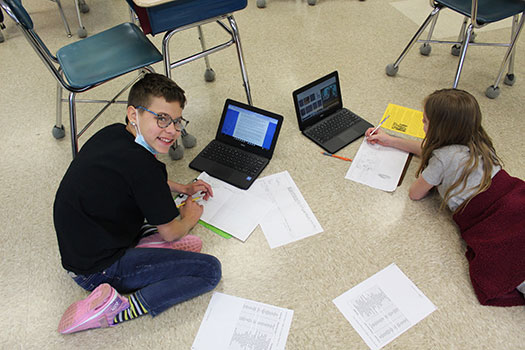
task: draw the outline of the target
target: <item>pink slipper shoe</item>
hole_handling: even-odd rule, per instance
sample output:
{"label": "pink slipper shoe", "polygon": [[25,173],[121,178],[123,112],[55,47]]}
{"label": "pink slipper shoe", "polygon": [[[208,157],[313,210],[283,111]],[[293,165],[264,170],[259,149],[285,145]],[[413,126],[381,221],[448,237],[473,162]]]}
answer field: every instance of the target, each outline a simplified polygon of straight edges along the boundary
{"label": "pink slipper shoe", "polygon": [[112,287],[108,284],[104,283],[95,288],[87,298],[76,302],[69,306],[63,315],[58,326],[58,331],[63,334],[67,334],[84,330],[95,328],[102,328],[112,326],[114,317],[120,312],[129,307],[128,299],[123,297]]}
{"label": "pink slipper shoe", "polygon": [[180,239],[179,240],[170,242],[163,240],[159,233],[157,233],[146,237],[140,240],[136,247],[137,248],[160,248],[182,250],[194,252],[200,253],[202,246],[202,241],[199,237],[191,235],[187,235]]}

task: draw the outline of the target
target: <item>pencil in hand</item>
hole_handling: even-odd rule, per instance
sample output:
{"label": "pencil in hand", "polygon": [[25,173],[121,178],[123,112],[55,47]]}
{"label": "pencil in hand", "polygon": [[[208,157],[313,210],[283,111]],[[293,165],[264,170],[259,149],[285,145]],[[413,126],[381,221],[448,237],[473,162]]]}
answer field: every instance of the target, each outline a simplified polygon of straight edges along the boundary
{"label": "pencil in hand", "polygon": [[369,135],[369,137],[373,135],[383,124],[390,116],[391,115],[387,115],[380,123],[380,124],[375,127]]}
{"label": "pencil in hand", "polygon": [[[200,197],[198,197],[192,198],[192,202],[194,202],[203,198],[202,196]],[[185,205],[186,203],[186,201],[185,201],[181,203],[176,206],[178,208],[179,208]]]}

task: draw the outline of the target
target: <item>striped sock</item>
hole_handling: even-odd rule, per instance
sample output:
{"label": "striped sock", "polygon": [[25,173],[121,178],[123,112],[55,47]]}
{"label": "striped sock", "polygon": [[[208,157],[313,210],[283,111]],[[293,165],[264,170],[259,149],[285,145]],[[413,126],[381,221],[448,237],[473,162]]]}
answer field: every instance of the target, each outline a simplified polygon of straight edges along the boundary
{"label": "striped sock", "polygon": [[145,221],[143,224],[143,225],[140,230],[140,237],[142,238],[158,233],[158,229],[157,226],[149,224]]}
{"label": "striped sock", "polygon": [[128,298],[129,304],[129,308],[122,311],[114,317],[113,324],[117,324],[129,320],[131,320],[148,313],[148,311],[142,304],[136,296],[134,292],[133,294],[129,295]]}

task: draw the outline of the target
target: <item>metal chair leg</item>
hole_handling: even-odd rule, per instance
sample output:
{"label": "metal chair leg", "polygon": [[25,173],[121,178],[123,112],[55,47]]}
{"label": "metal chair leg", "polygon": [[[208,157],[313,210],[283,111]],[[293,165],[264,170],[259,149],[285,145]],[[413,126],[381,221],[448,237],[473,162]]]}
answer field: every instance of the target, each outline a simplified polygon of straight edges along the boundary
{"label": "metal chair leg", "polygon": [[[497,77],[494,84],[489,88],[497,89],[503,75],[507,63],[510,65],[509,59],[514,56],[514,51],[515,45],[520,35],[524,25],[525,16],[522,15],[518,26],[516,31],[513,35],[510,45],[507,50],[502,63]],[[511,67],[511,68],[513,73],[513,67]]]}
{"label": "metal chair leg", "polygon": [[167,77],[171,79],[171,63],[170,65],[171,60],[169,50],[169,41],[171,37],[174,34],[171,32],[167,33],[166,33],[163,39],[162,46],[162,54],[164,59],[163,62],[165,74]]}
{"label": "metal chair leg", "polygon": [[[458,43],[462,43],[464,38],[466,34],[466,29],[468,21],[470,18],[466,16],[465,16],[459,33],[457,41]],[[461,44],[453,44],[451,48],[451,54],[454,56],[459,56],[461,52]]]}
{"label": "metal chair leg", "polygon": [[78,140],[77,129],[76,110],[76,106],[75,95],[77,95],[73,92],[69,92],[69,107],[70,123],[71,141],[72,153],[72,157],[75,158],[78,153]]}
{"label": "metal chair leg", "polygon": [[[62,103],[63,89],[60,83],[57,83],[56,106],[56,121],[54,126],[52,130],[52,134],[55,139],[59,139],[64,137],[65,135],[64,127],[62,123]],[[61,69],[60,72],[61,74]]]}
{"label": "metal chair leg", "polygon": [[63,10],[60,0],[50,0],[56,3],[61,17],[65,27],[66,33],[68,37],[72,37],[72,34]]}
{"label": "metal chair leg", "polygon": [[396,76],[399,66],[399,65],[409,51],[433,19],[437,15],[441,9],[441,7],[435,7],[418,30],[414,35],[408,44],[404,49],[396,61],[392,64],[387,65],[386,70],[386,74],[390,76]]}
{"label": "metal chair leg", "polygon": [[439,16],[439,11],[433,18],[432,23],[431,21],[429,32],[427,38],[420,47],[420,54],[426,56],[430,55],[431,51],[431,46],[429,41],[432,39],[433,32],[437,21]]}
{"label": "metal chair leg", "polygon": [[457,88],[465,58],[466,54],[469,44],[473,28],[474,27],[472,23],[467,27],[466,34],[466,35],[463,40],[461,54],[456,73],[453,85],[453,89]]}
{"label": "metal chair leg", "polygon": [[246,92],[248,104],[253,106],[249,83],[246,69],[245,67],[243,53],[239,34],[237,25],[233,15],[228,15],[228,20],[232,29],[232,34],[235,42],[241,71],[243,80],[244,87]]}
{"label": "metal chair leg", "polygon": [[[75,4],[76,11],[79,25],[79,28],[77,33],[80,38],[84,38],[87,37],[87,31],[83,25],[82,20],[80,14],[81,10],[80,9],[79,0],[73,0]],[[82,3],[86,6],[85,2]]]}
{"label": "metal chair leg", "polygon": [[[204,57],[206,68],[204,76],[205,77],[205,81],[210,82],[211,82],[215,80],[215,73],[211,67],[209,62],[209,58],[208,56],[204,56]],[[206,51],[206,47],[202,28],[200,25],[198,26],[199,40],[201,44],[202,51]]]}
{"label": "metal chair leg", "polygon": [[[507,85],[511,86],[514,84],[515,80],[514,71],[514,67],[515,51],[512,51],[512,52],[509,58],[508,68],[507,73],[504,79],[504,83]],[[511,44],[514,37],[518,30],[519,16],[517,16],[517,15],[513,17],[512,29],[511,38]]]}

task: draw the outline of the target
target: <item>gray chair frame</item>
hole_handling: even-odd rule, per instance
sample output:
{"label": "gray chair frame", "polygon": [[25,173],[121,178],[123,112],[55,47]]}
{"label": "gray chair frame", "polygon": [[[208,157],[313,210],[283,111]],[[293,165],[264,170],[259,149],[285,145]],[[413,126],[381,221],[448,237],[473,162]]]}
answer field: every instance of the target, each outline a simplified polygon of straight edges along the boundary
{"label": "gray chair frame", "polygon": [[[515,81],[514,70],[514,60],[515,46],[523,28],[525,17],[523,13],[513,16],[510,43],[486,43],[474,42],[474,29],[483,27],[490,24],[480,24],[477,22],[478,0],[472,0],[472,11],[470,17],[464,17],[463,23],[457,41],[432,40],[433,33],[440,11],[443,7],[438,5],[435,1],[430,0],[430,4],[433,9],[397,59],[393,64],[387,65],[386,70],[387,75],[394,76],[397,74],[400,63],[415,43],[419,42],[424,44],[420,48],[420,53],[426,56],[430,54],[431,50],[430,43],[453,44],[452,50],[452,54],[460,57],[452,86],[453,88],[457,88],[465,59],[467,50],[469,46],[500,46],[508,48],[502,62],[497,76],[493,85],[489,86],[485,92],[487,97],[492,98],[498,97],[500,93],[499,85],[503,76],[506,67],[508,66],[508,71],[503,82],[508,85],[513,85]],[[430,28],[427,38],[422,40],[418,39],[430,24]]]}

